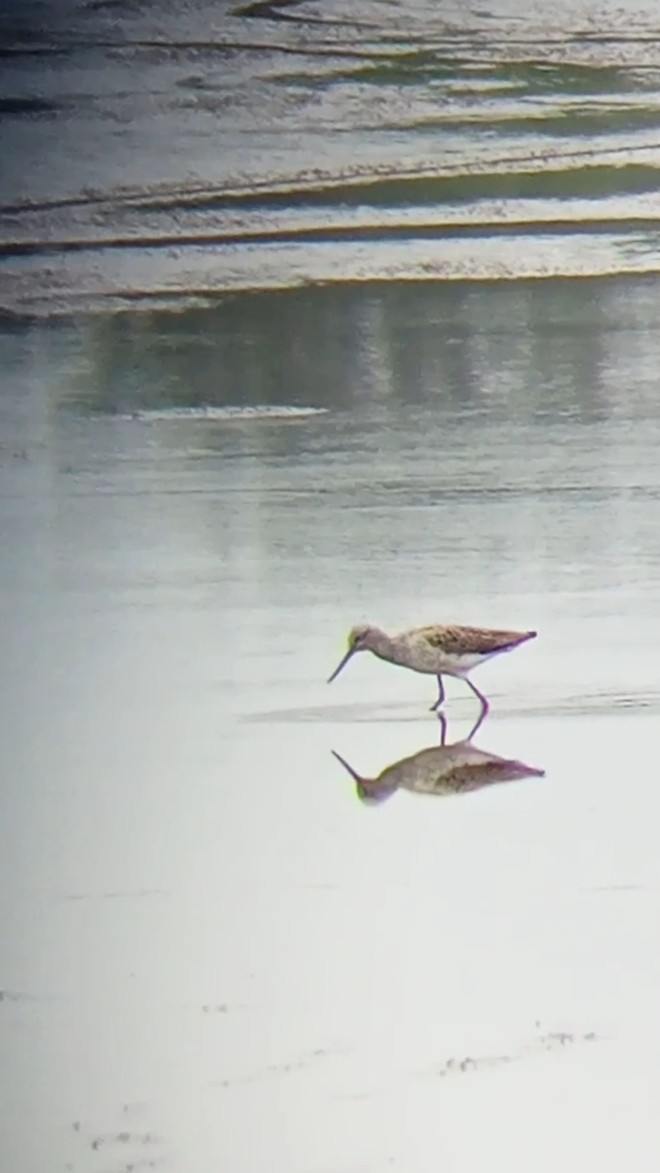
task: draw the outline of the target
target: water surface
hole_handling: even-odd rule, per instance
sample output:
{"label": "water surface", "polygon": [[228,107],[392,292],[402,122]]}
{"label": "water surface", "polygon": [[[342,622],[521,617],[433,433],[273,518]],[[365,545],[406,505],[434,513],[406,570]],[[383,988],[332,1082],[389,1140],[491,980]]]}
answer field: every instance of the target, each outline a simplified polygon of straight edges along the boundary
{"label": "water surface", "polygon": [[[572,1166],[590,1153],[656,1152],[648,1099],[656,1072],[658,950],[648,927],[658,912],[654,727],[659,709],[655,620],[660,589],[656,285],[621,281],[338,290],[245,297],[205,312],[86,318],[5,329],[2,410],[2,738],[5,751],[0,868],[4,941],[0,1030],[11,1061],[1,1100],[8,1161],[28,1171],[145,1168],[271,1170],[433,1169],[441,1157],[465,1171],[483,1164],[495,1143],[513,1168]],[[454,800],[397,794],[377,812],[361,806],[330,748],[370,775],[437,739],[430,681],[359,656],[332,686],[325,685],[351,623],[367,619],[391,628],[444,619],[539,628],[539,640],[479,673],[494,712],[479,733],[479,745],[546,769],[548,775]],[[465,736],[475,712],[468,690],[450,681],[450,737]]]}
{"label": "water surface", "polygon": [[[29,5],[4,10],[0,91],[0,607],[0,920],[1,1165],[27,1173],[168,1169],[182,1173],[372,1173],[483,1169],[496,1158],[513,1171],[658,1166],[658,900],[656,747],[660,565],[657,15],[655,6],[379,3]],[[537,641],[479,670],[493,712],[477,736],[482,748],[546,769],[546,775],[451,800],[396,793],[376,811],[361,805],[332,748],[367,776],[438,741],[433,681],[360,656],[328,687],[351,623],[367,621],[392,629],[443,621],[538,629]],[[449,738],[466,737],[476,713],[468,688],[449,681]]]}

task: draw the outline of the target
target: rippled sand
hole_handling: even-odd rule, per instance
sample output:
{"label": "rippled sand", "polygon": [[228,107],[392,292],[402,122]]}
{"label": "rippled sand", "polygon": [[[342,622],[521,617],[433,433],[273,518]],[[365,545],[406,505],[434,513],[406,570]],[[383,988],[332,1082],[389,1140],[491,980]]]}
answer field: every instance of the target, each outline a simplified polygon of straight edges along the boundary
{"label": "rippled sand", "polygon": [[88,310],[180,308],[246,290],[296,288],[344,282],[493,280],[658,273],[658,80],[660,73],[660,27],[656,6],[633,4],[496,4],[474,9],[435,3],[308,3],[242,6],[213,1],[181,9],[117,4],[26,6],[0,20],[4,46],[0,101],[0,308],[7,314],[53,315]]}

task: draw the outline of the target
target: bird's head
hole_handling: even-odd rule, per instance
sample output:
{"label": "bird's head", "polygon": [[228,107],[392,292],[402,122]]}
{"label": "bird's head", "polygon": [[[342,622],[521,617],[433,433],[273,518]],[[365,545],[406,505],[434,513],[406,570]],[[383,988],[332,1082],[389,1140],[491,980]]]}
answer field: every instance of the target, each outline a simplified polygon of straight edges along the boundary
{"label": "bird's head", "polygon": [[381,803],[392,795],[398,787],[380,783],[379,778],[373,779],[365,778],[358,774],[348,762],[332,749],[332,753],[354,780],[356,785],[356,793],[359,799],[366,805],[375,805]]}
{"label": "bird's head", "polygon": [[376,629],[366,625],[353,626],[348,637],[348,649],[337,667],[328,679],[328,683],[333,681],[338,675],[349,660],[356,652],[369,649],[371,645],[372,635]]}

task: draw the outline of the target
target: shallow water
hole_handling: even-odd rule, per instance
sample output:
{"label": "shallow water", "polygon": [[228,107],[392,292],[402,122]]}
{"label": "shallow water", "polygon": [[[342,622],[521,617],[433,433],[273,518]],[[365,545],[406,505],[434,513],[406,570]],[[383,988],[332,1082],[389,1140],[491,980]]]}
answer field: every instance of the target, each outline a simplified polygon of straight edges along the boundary
{"label": "shallow water", "polygon": [[[474,1169],[497,1148],[514,1170],[627,1159],[649,1170],[658,1156],[650,1094],[657,1072],[659,950],[651,931],[660,898],[654,737],[660,701],[655,640],[660,583],[657,364],[660,347],[655,283],[623,281],[343,290],[238,299],[209,312],[84,318],[4,330],[1,655],[3,773],[0,866],[3,952],[0,1030],[8,1064],[0,1100],[8,1166],[30,1171],[145,1168],[290,1170]],[[547,770],[546,776],[451,800],[397,793],[376,811],[362,806],[331,748],[368,776],[437,740],[432,682],[360,656],[328,687],[349,624],[364,618],[394,628],[442,619],[539,628],[539,640],[479,671],[493,708],[477,744]],[[449,681],[450,740],[466,735],[475,711],[467,688]],[[268,414],[268,406],[327,410]]]}
{"label": "shallow water", "polygon": [[[283,3],[244,10],[199,4],[31,4],[3,11],[0,100],[0,733],[3,749],[0,824],[0,1165],[26,1173],[168,1169],[182,1173],[353,1173],[470,1171],[497,1161],[511,1170],[656,1168],[660,950],[653,931],[660,909],[655,763],[660,587],[660,288],[657,281],[658,23],[656,7],[492,5]],[[369,621],[390,630],[440,621],[538,629],[538,640],[478,670],[492,709],[476,744],[547,773],[452,799],[396,792],[375,810],[360,803],[332,748],[365,777],[438,741],[433,681],[359,655],[329,687],[350,624]],[[465,738],[476,714],[468,688],[448,681],[449,740]]]}

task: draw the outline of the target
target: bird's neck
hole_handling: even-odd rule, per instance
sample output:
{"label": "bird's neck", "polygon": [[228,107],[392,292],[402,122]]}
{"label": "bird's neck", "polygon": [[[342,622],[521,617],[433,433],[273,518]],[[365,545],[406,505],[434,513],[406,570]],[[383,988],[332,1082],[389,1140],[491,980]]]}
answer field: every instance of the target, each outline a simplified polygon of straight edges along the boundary
{"label": "bird's neck", "polygon": [[370,634],[369,643],[369,649],[380,658],[391,661],[395,657],[396,643],[396,638],[388,636],[387,634],[379,629],[375,628]]}

